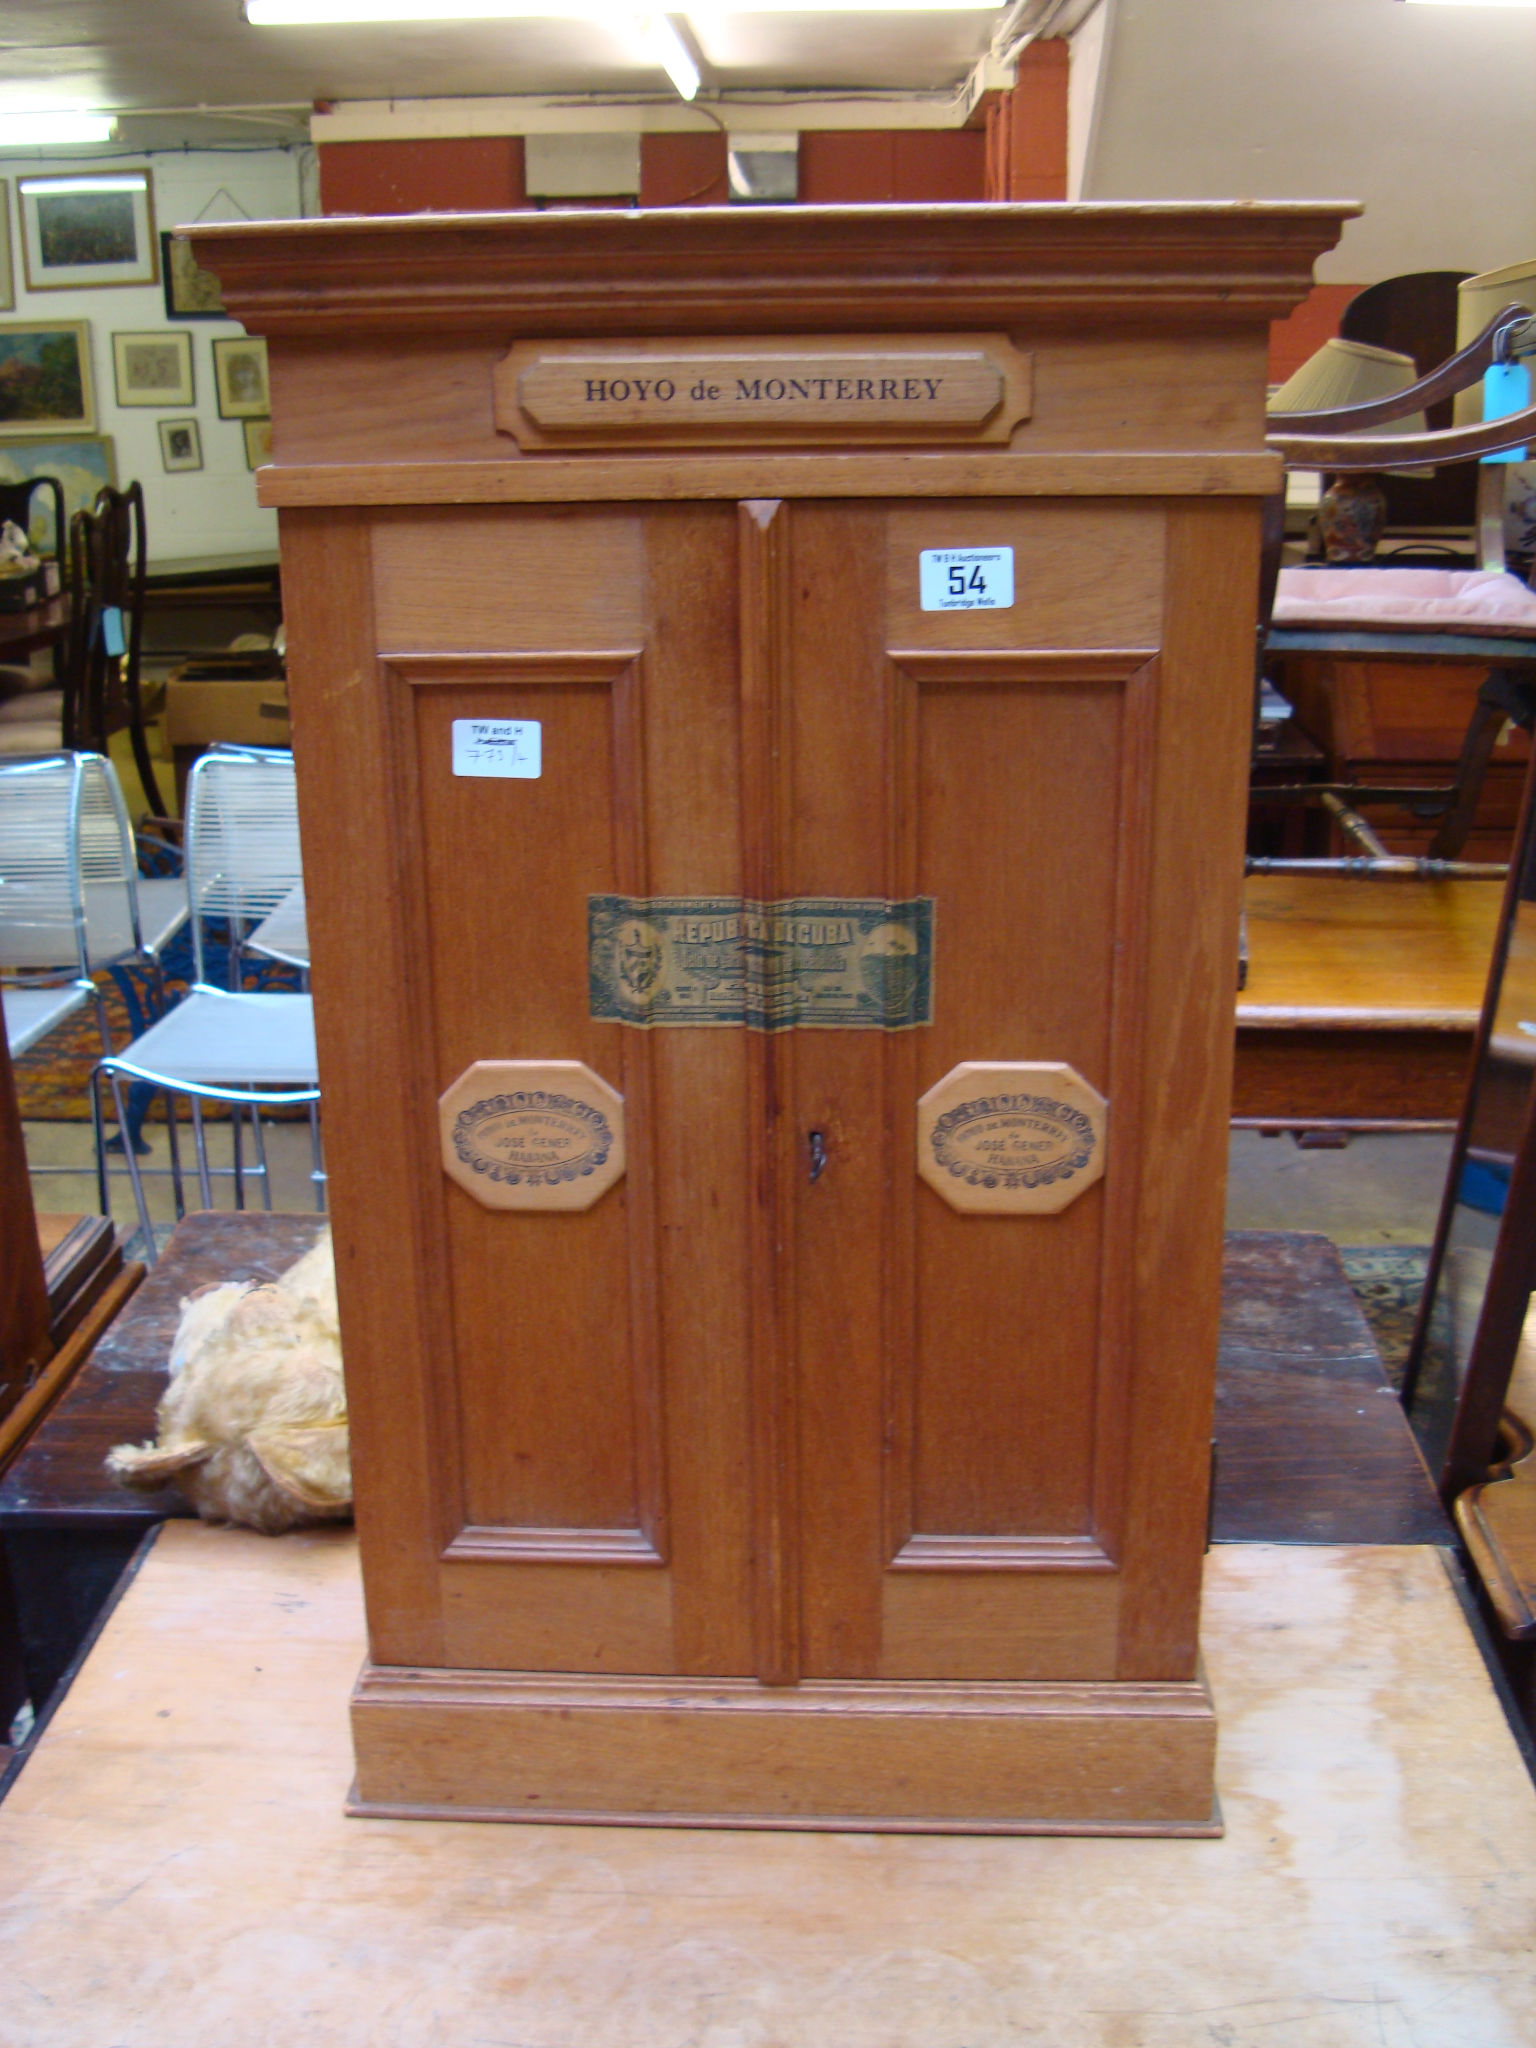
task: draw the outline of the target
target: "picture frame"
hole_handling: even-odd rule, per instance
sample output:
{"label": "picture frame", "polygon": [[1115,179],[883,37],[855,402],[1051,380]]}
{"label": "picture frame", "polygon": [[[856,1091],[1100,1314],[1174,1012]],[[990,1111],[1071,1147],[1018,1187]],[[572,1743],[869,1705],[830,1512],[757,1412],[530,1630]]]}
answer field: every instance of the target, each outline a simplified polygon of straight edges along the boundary
{"label": "picture frame", "polygon": [[52,321],[0,322],[0,439],[41,435],[52,437],[94,433],[97,421],[88,321]]}
{"label": "picture frame", "polygon": [[[110,436],[83,435],[44,441],[0,442],[0,483],[20,482],[41,475],[57,476],[63,489],[67,520],[80,510],[89,509],[101,487],[117,483],[114,441]],[[46,493],[33,498],[31,542],[43,554],[55,554],[52,509]]]}
{"label": "picture frame", "polygon": [[10,221],[9,180],[0,179],[0,311],[11,311],[15,305],[15,280]]}
{"label": "picture frame", "polygon": [[166,314],[169,320],[226,320],[230,317],[224,308],[219,280],[215,274],[198,264],[190,244],[167,231],[160,232],[161,268]]}
{"label": "picture frame", "polygon": [[215,339],[212,345],[219,417],[224,419],[243,420],[268,417],[271,412],[265,339],[243,335]]}
{"label": "picture frame", "polygon": [[159,270],[151,175],[147,168],[123,169],[113,165],[96,172],[22,177],[17,182],[24,274],[28,291],[35,292],[123,287],[158,282]]}
{"label": "picture frame", "polygon": [[121,408],[187,406],[194,404],[194,378],[191,334],[170,330],[112,333],[116,404]]}
{"label": "picture frame", "polygon": [[195,418],[157,421],[163,469],[167,474],[201,470],[203,462],[199,421]]}
{"label": "picture frame", "polygon": [[264,464],[269,464],[273,460],[272,425],[270,418],[248,419],[244,424],[244,437],[247,468],[253,471]]}

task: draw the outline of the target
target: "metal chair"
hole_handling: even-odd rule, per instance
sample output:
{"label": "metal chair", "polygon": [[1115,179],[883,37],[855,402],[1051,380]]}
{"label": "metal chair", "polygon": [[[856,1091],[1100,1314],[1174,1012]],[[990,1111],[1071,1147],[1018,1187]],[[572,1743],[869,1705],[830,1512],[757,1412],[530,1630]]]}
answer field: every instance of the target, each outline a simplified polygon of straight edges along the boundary
{"label": "metal chair", "polygon": [[111,1030],[97,973],[131,964],[144,966],[159,983],[161,951],[187,917],[180,883],[139,883],[134,842],[116,772],[102,754],[60,752],[0,762],[0,965],[8,1043],[13,1054],[29,1049],[68,1015],[94,1001],[104,1054],[113,1052]]}
{"label": "metal chair", "polygon": [[[258,1179],[265,1208],[272,1207],[262,1110],[283,1106],[308,1106],[316,1208],[325,1206],[317,1106],[320,1098],[310,995],[246,988],[249,934],[302,880],[292,756],[272,750],[222,748],[200,757],[189,777],[184,876],[192,928],[195,979],[189,993],[126,1050],[101,1061],[93,1097],[99,1169],[105,1204],[107,1173],[100,1080],[110,1084],[119,1128],[126,1128],[124,1082],[142,1082],[165,1094],[169,1113],[170,1165],[178,1218],[185,1210],[175,1098],[189,1098],[201,1202],[211,1208],[213,1177],[232,1178],[236,1208],[244,1208],[247,1176]],[[228,1168],[209,1165],[203,1105],[212,1102],[230,1107],[233,1157]],[[129,1147],[125,1157],[150,1261],[155,1249],[141,1166]],[[208,976],[216,940],[226,940],[227,987],[219,988]],[[254,1163],[244,1162],[244,1117],[249,1112]]]}

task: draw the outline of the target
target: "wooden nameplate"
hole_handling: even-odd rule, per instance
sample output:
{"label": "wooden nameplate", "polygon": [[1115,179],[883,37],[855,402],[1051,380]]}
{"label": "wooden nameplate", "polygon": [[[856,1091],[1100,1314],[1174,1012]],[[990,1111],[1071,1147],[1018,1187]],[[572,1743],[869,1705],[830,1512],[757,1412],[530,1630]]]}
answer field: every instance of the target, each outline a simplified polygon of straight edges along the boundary
{"label": "wooden nameplate", "polygon": [[632,1824],[929,1832],[1220,1835],[1213,1785],[1216,1720],[1204,1680],[1156,1683],[1001,1683],[826,1681],[771,1688],[750,1680],[401,1669],[365,1664],[351,1700],[357,1777],[347,1811],[356,1815]]}

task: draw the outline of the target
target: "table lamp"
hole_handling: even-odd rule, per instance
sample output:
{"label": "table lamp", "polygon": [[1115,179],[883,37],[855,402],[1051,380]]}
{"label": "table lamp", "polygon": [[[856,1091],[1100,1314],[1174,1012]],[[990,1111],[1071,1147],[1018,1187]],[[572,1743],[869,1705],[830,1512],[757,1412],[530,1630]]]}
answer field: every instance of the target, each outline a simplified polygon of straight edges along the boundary
{"label": "table lamp", "polygon": [[[1337,409],[1393,396],[1415,382],[1419,371],[1409,355],[1333,336],[1268,399],[1269,413],[1298,413]],[[1336,475],[1320,501],[1318,518],[1326,559],[1336,565],[1367,563],[1373,558],[1385,524],[1386,502],[1378,477],[1366,472]],[[1421,411],[1361,431],[1393,437],[1426,431],[1426,419]]]}

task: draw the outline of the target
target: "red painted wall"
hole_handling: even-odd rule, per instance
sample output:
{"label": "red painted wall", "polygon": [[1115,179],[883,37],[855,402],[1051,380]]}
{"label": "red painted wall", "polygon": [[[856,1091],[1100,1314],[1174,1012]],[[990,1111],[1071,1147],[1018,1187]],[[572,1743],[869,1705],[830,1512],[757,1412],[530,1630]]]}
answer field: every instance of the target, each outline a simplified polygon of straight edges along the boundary
{"label": "red painted wall", "polygon": [[1067,195],[1069,47],[1064,38],[1031,43],[1019,60],[1016,85],[1010,92],[999,94],[988,108],[986,132],[986,196],[991,199],[1021,201],[1059,201]]}
{"label": "red painted wall", "polygon": [[495,211],[527,207],[524,142],[520,136],[320,144],[318,151],[322,213],[378,215],[434,211]]}
{"label": "red painted wall", "polygon": [[643,133],[641,137],[641,164],[640,205],[647,207],[724,204],[728,202],[727,140],[723,131],[699,133]]}
{"label": "red painted wall", "polygon": [[799,201],[819,204],[980,200],[986,197],[986,136],[980,130],[802,131],[799,146]]}
{"label": "red painted wall", "polygon": [[1271,324],[1268,381],[1281,384],[1336,332],[1346,304],[1365,286],[1356,283],[1342,284],[1315,284],[1311,292],[1291,316]]}

